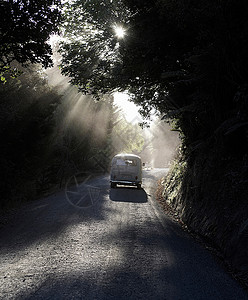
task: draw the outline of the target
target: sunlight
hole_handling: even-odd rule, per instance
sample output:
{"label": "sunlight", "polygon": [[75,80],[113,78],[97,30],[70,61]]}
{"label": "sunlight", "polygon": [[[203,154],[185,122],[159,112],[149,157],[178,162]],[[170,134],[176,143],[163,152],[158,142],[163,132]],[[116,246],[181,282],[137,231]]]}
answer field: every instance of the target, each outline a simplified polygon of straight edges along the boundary
{"label": "sunlight", "polygon": [[114,26],[115,35],[116,35],[118,39],[120,39],[124,38],[125,34],[126,36],[126,31],[123,27],[119,26],[115,25],[117,26]]}
{"label": "sunlight", "polygon": [[134,104],[133,102],[129,101],[129,97],[128,94],[124,93],[123,93],[118,92],[114,93],[114,102],[117,106],[121,108],[127,121],[132,123],[135,124],[142,122],[142,118],[139,113],[139,111],[138,113],[139,107]]}

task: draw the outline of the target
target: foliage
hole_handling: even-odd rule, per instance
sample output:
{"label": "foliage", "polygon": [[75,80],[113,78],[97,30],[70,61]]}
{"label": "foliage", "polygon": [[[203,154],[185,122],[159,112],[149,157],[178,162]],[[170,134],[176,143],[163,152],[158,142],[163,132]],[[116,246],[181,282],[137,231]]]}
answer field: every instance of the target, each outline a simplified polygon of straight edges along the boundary
{"label": "foliage", "polygon": [[1,146],[0,153],[1,175],[1,200],[0,207],[7,206],[10,201],[21,201],[36,197],[43,185],[44,173],[49,167],[52,161],[52,156],[49,148],[51,135],[54,127],[54,113],[60,101],[60,96],[58,95],[47,86],[44,74],[37,66],[33,66],[28,69],[23,69],[20,65],[16,65],[17,68],[22,70],[22,74],[17,80],[9,79],[6,84],[1,86],[0,91],[0,96],[1,100],[0,107],[0,129]]}
{"label": "foliage", "polygon": [[182,157],[180,153],[177,158],[173,160],[171,164],[170,169],[166,177],[166,178],[163,179],[162,184],[164,185],[163,198],[167,205],[173,206],[178,200],[181,196],[182,191],[181,190],[182,186],[182,182],[184,178],[186,169],[187,169],[187,163]]}
{"label": "foliage", "polygon": [[[102,96],[99,101],[92,101],[92,97],[81,95],[75,87],[63,85],[52,87],[48,85],[46,73],[37,65],[31,65],[25,69],[15,62],[14,66],[23,73],[17,79],[9,78],[5,84],[0,86],[0,137],[1,141],[0,158],[1,171],[0,182],[1,196],[0,209],[8,207],[13,202],[19,202],[34,199],[51,188],[57,186],[62,187],[67,181],[69,177],[79,172],[103,172],[107,171],[112,157],[116,150],[121,151],[114,138],[116,131],[124,130],[123,125],[120,129],[120,123],[124,121],[119,110],[113,103],[113,96],[109,95]],[[128,130],[123,136],[126,148],[141,146],[134,142],[132,138],[134,129],[126,121],[125,125]]]}
{"label": "foliage", "polygon": [[64,10],[64,15],[65,19],[64,26],[64,36],[66,39],[62,44],[60,51],[63,57],[63,68],[62,73],[68,75],[72,78],[71,82],[79,86],[81,91],[85,93],[90,93],[95,95],[104,94],[112,89],[112,81],[115,81],[116,71],[116,64],[118,68],[120,62],[117,39],[114,35],[114,25],[117,25],[127,20],[128,12],[124,9],[122,1],[95,1],[73,1],[73,3],[68,2]]}
{"label": "foliage", "polygon": [[112,96],[103,96],[100,101],[96,102],[89,97],[84,97],[74,88],[69,85],[62,93],[57,87],[48,86],[46,74],[35,64],[26,69],[15,63],[15,67],[22,71],[22,75],[15,79],[8,78],[6,84],[0,87],[0,134],[1,142],[0,157],[1,173],[0,184],[1,194],[0,209],[7,207],[13,203],[34,199],[54,186],[58,185],[63,186],[69,177],[80,171],[103,171],[107,169],[111,158],[110,153],[106,153],[103,160],[102,153],[112,146],[112,132],[115,122]]}
{"label": "foliage", "polygon": [[195,150],[195,155],[187,159],[181,152],[179,156],[173,163],[168,174],[163,181],[163,195],[160,199],[162,206],[174,212],[179,222],[192,233],[198,236],[209,247],[220,255],[236,275],[247,286],[248,263],[247,256],[248,229],[247,222],[248,218],[247,203],[247,195],[248,189],[247,180],[248,172],[247,155],[241,159],[233,156],[226,157],[227,150],[223,141],[215,138],[205,141],[201,147],[200,151]]}
{"label": "foliage", "polygon": [[[91,1],[90,7],[87,1],[78,0],[65,15],[68,19],[65,25],[65,36],[72,39],[77,36],[77,40],[62,43],[61,52],[63,56],[62,66],[63,72],[71,77],[74,84],[78,85],[83,92],[95,94],[117,90],[128,90],[133,96],[133,101],[143,106],[143,116],[148,116],[153,106],[163,114],[165,118],[175,119],[176,129],[180,131],[186,148],[191,145],[212,135],[231,113],[236,117],[244,106],[242,118],[247,120],[247,107],[242,100],[235,100],[242,90],[246,89],[248,64],[246,57],[248,44],[245,38],[248,29],[247,18],[248,4],[244,1],[221,1],[215,2],[175,0],[135,1],[123,0],[121,4],[126,6],[126,16],[112,13],[117,8],[109,0],[107,7],[103,6],[103,1]],[[113,32],[111,24],[120,23],[127,28],[127,34],[125,38],[118,41]],[[73,23],[72,32],[67,28]],[[80,13],[83,19],[76,19]]]}
{"label": "foliage", "polygon": [[0,27],[1,34],[0,39],[0,66],[1,80],[5,81],[5,73],[11,73],[12,77],[16,77],[19,71],[14,68],[10,68],[11,62],[16,61],[22,64],[31,63],[40,63],[45,67],[51,66],[52,62],[51,57],[52,51],[50,46],[47,42],[51,34],[58,33],[58,26],[61,20],[61,0],[41,0],[37,1],[33,0],[28,1],[18,0],[5,0],[0,3],[1,12]]}
{"label": "foliage", "polygon": [[[74,19],[75,26],[81,26],[82,34],[76,42],[64,43],[61,47],[63,72],[72,78],[72,82],[79,86],[83,92],[95,94],[118,90],[127,90],[132,96],[133,101],[143,106],[143,115],[148,117],[153,107],[162,114],[164,120],[172,120],[174,130],[179,130],[182,141],[182,156],[169,175],[165,190],[168,202],[176,208],[183,220],[192,229],[215,243],[238,271],[247,278],[247,160],[248,138],[248,65],[247,55],[248,51],[248,2],[244,0],[221,0],[217,1],[191,0],[122,0],[128,13],[123,19],[109,18],[110,22],[119,22],[127,29],[127,34],[122,40],[117,40],[107,23],[101,20],[106,17],[104,10],[98,7],[103,1],[93,1],[98,14],[87,7],[87,1],[74,1],[76,8],[82,12],[83,22]],[[85,24],[91,29],[90,33],[81,24]],[[72,19],[73,12],[64,15]]]}
{"label": "foliage", "polygon": [[132,124],[127,121],[124,117],[120,115],[119,117],[119,121],[113,128],[112,136],[113,140],[113,146],[115,150],[115,154],[122,153],[133,153],[139,155],[143,149],[145,140],[144,139],[142,130],[138,124]]}
{"label": "foliage", "polygon": [[62,99],[63,102],[60,106],[56,114],[57,123],[55,128],[54,145],[57,149],[57,158],[59,162],[59,175],[61,178],[61,183],[74,173],[81,171],[89,171],[93,172],[100,171],[105,171],[108,167],[111,156],[111,154],[107,151],[112,148],[112,131],[114,118],[109,118],[113,113],[113,97],[107,95],[101,98],[98,102],[92,101],[91,97],[85,97],[74,88],[69,85],[68,98],[65,93]]}

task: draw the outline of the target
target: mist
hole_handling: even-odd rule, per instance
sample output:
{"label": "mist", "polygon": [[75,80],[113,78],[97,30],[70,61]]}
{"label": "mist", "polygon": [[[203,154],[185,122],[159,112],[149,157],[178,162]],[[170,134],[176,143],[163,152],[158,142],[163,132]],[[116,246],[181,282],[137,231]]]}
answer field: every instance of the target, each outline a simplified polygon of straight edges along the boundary
{"label": "mist", "polygon": [[124,152],[138,154],[149,166],[157,168],[168,166],[175,155],[180,142],[178,133],[172,130],[169,124],[154,116],[148,127],[141,128],[138,124],[144,121],[139,112],[140,107],[129,101],[129,97],[127,93],[117,93],[105,96],[97,103],[92,96],[80,94],[77,87],[73,86],[69,83],[69,78],[62,75],[58,67],[61,58],[57,51],[58,47],[58,42],[56,38],[52,44],[54,50],[53,55],[53,59],[55,67],[51,68],[46,71],[48,82],[51,87],[55,87],[62,96],[62,101],[60,109],[57,114],[58,120],[54,135],[54,141],[58,141],[66,131],[70,131],[77,139],[83,143],[86,135],[90,136],[90,140],[87,141],[91,147],[102,146],[102,150],[109,160],[118,153]]}
{"label": "mist", "polygon": [[56,89],[58,93],[62,95],[62,99],[60,107],[57,112],[57,125],[55,129],[55,138],[59,139],[61,137],[57,133],[66,132],[69,128],[77,136],[79,140],[87,134],[91,134],[91,140],[100,142],[106,139],[109,116],[110,112],[106,103],[106,99],[103,98],[100,102],[96,102],[91,96],[85,95],[79,92],[77,87],[73,86],[69,83],[69,79],[61,75],[58,68],[56,67],[46,71],[48,78],[48,82],[51,87]]}
{"label": "mist", "polygon": [[174,158],[180,145],[180,140],[178,132],[172,131],[171,126],[167,123],[157,118],[151,124],[150,128],[146,128],[144,131],[145,141],[146,145],[143,150],[140,154],[147,165],[153,168],[165,168],[169,167],[170,163]]}
{"label": "mist", "polygon": [[[98,101],[94,100],[92,96],[84,95],[78,91],[77,87],[73,86],[69,83],[69,79],[61,75],[58,67],[54,67],[46,71],[49,85],[57,90],[62,96],[62,101],[60,107],[57,112],[57,123],[54,132],[53,143],[60,143],[66,133],[72,135],[76,139],[79,144],[87,143],[90,147],[102,146],[102,150],[110,161],[112,157],[118,153],[133,153],[139,155],[146,164],[148,166],[155,168],[168,167],[175,155],[180,142],[178,133],[172,130],[169,124],[155,116],[148,127],[141,128],[138,124],[144,121],[138,111],[140,107],[134,107],[133,102],[129,106],[127,94],[119,94],[119,101],[114,101],[114,95],[107,95]],[[106,143],[110,138],[111,142]],[[93,155],[99,155],[95,152]],[[85,139],[86,136],[91,138]]]}

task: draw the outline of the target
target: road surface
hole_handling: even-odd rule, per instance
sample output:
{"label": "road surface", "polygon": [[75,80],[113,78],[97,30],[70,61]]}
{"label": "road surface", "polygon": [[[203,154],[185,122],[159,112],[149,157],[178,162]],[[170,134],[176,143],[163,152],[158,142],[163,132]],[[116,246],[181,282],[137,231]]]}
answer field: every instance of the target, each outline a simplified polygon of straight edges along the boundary
{"label": "road surface", "polygon": [[177,224],[164,215],[154,198],[156,180],[165,173],[166,169],[144,170],[144,180],[143,189],[137,191],[136,187],[109,189],[109,176],[100,176],[93,179],[89,178],[76,188],[68,185],[67,190],[25,205],[0,230],[0,299],[6,299],[173,299],[177,300],[196,299],[248,299],[247,293],[221,268],[211,254],[184,232],[180,228]]}

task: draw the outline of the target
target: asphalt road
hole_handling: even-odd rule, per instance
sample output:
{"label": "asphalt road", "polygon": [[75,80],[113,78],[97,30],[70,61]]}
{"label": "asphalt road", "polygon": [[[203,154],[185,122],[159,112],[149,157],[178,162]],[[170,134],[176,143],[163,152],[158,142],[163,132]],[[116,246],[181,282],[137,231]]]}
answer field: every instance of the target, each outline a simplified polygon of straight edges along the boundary
{"label": "asphalt road", "polygon": [[18,211],[0,231],[0,299],[6,299],[174,299],[178,300],[191,299],[248,299],[247,293],[220,267],[215,259],[211,254],[184,232],[180,228],[175,222],[166,217],[154,199],[154,194],[157,179],[167,171],[164,169],[144,171],[144,183],[142,189],[120,187],[116,189],[109,189],[109,176],[102,176],[88,180],[76,187],[68,186],[67,192],[60,192],[45,199],[41,199],[24,206]]}

